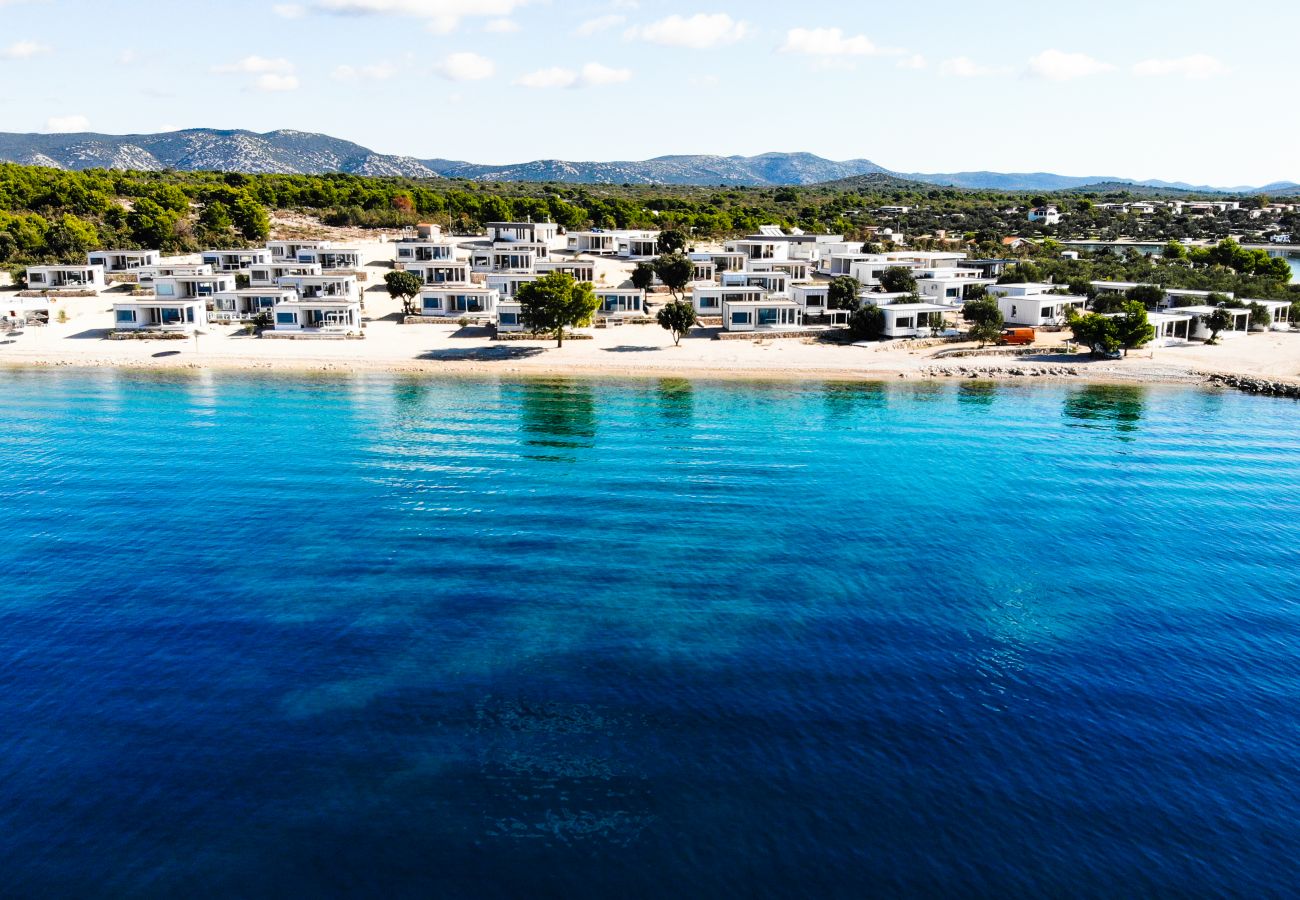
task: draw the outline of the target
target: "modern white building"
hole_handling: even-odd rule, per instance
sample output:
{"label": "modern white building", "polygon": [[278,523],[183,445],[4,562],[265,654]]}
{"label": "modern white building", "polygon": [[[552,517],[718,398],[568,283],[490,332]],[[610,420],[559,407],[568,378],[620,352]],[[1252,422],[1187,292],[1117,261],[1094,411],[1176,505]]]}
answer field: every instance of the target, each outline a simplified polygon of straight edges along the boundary
{"label": "modern white building", "polygon": [[466,261],[443,260],[439,261],[398,263],[399,267],[416,275],[424,285],[470,285],[472,280],[470,263]]}
{"label": "modern white building", "polygon": [[1061,286],[1049,283],[1026,283],[990,284],[987,289],[990,294],[997,298],[1005,323],[1009,325],[1030,326],[1060,326],[1066,323],[1070,309],[1082,314],[1086,306],[1087,297],[1053,293]]}
{"label": "modern white building", "polygon": [[763,299],[766,292],[760,287],[726,287],[719,285],[696,284],[691,287],[691,302],[699,316],[722,316],[724,304],[729,303],[757,302]]}
{"label": "modern white building", "polygon": [[329,246],[316,248],[301,248],[295,257],[298,263],[314,264],[319,265],[322,272],[354,272],[362,268],[362,252],[358,248]]}
{"label": "modern white building", "polygon": [[548,248],[560,249],[564,246],[558,236],[558,225],[551,222],[489,222],[486,227],[488,239],[494,243],[512,243],[541,244]]}
{"label": "modern white building", "polygon": [[87,253],[88,264],[102,266],[106,274],[121,273],[132,273],[142,268],[159,265],[161,261],[161,253],[156,250],[98,250]]}
{"label": "modern white building", "polygon": [[1257,303],[1265,307],[1270,314],[1272,321],[1269,330],[1284,331],[1292,330],[1294,326],[1290,319],[1291,302],[1287,300],[1255,300],[1246,299],[1242,301],[1248,305]]}
{"label": "modern white building", "polygon": [[485,281],[486,286],[497,291],[502,300],[513,299],[516,295],[520,285],[537,280],[538,275],[531,273],[491,273],[486,276]]}
{"label": "modern white building", "polygon": [[597,288],[594,292],[600,304],[596,316],[600,318],[613,319],[639,318],[646,316],[645,291],[633,288]]}
{"label": "modern white building", "polygon": [[302,263],[292,260],[284,260],[267,264],[257,265],[248,270],[249,283],[251,287],[271,287],[277,285],[282,277],[295,275],[315,275],[322,274],[320,265],[316,263]]}
{"label": "modern white building", "polygon": [[180,261],[163,261],[155,265],[141,268],[136,271],[138,283],[142,285],[152,284],[157,278],[180,276],[211,275],[213,271],[211,266],[206,264]]}
{"label": "modern white building", "polygon": [[235,278],[233,274],[214,274],[176,275],[156,278],[153,283],[155,296],[160,299],[177,300],[193,298],[200,298],[206,301],[221,292],[236,290]]}
{"label": "modern white building", "polygon": [[318,300],[327,299],[357,303],[359,309],[360,297],[359,288],[355,276],[351,275],[322,273],[317,275],[302,275],[286,276],[280,279],[280,287],[294,290],[302,300]]}
{"label": "modern white building", "polygon": [[737,251],[709,251],[689,253],[689,258],[696,263],[712,263],[715,273],[719,274],[730,271],[741,271],[747,267],[748,259],[745,253]]}
{"label": "modern white building", "polygon": [[723,327],[728,332],[786,331],[803,327],[803,310],[793,300],[772,296],[753,299],[724,300],[722,309]]}
{"label": "modern white building", "polygon": [[308,298],[298,297],[282,300],[276,304],[274,311],[274,331],[315,334],[361,334],[361,310],[359,300],[338,296],[317,296]]}
{"label": "modern white building", "polygon": [[891,338],[929,337],[933,329],[944,327],[944,314],[952,310],[948,306],[929,303],[894,303],[878,307],[884,315],[883,336]]}
{"label": "modern white building", "polygon": [[973,284],[986,284],[988,280],[982,278],[979,270],[962,268],[939,268],[935,269],[919,269],[914,272],[917,279],[917,295],[934,303],[940,303],[951,306],[958,306],[963,303],[966,289]]}
{"label": "modern white building", "polygon": [[754,272],[782,272],[787,275],[791,283],[806,283],[811,281],[814,268],[814,264],[808,260],[800,259],[789,259],[785,260],[757,260],[750,263],[748,270]]}
{"label": "modern white building", "polygon": [[742,253],[747,261],[761,260],[789,259],[789,244],[785,241],[776,237],[756,236],[725,242],[724,247],[727,252]]}
{"label": "modern white building", "polygon": [[297,292],[291,288],[268,287],[262,286],[218,292],[211,298],[211,309],[208,315],[210,321],[219,322],[247,321],[262,316],[273,317],[276,304],[297,298]]}
{"label": "modern white building", "polygon": [[496,317],[500,295],[495,289],[484,287],[449,287],[425,289],[419,294],[416,303],[420,316],[453,318],[468,317]]}
{"label": "modern white building", "polygon": [[549,249],[543,244],[515,243],[504,242],[495,244],[488,248],[472,250],[470,261],[473,269],[482,272],[499,272],[530,273],[534,271],[538,262],[549,258]]}
{"label": "modern white building", "polygon": [[1056,225],[1061,222],[1062,216],[1058,208],[1052,204],[1047,206],[1031,208],[1028,214],[1028,221],[1032,223],[1037,223],[1050,226]]}
{"label": "modern white building", "polygon": [[25,277],[28,288],[32,290],[78,290],[95,291],[102,290],[106,285],[104,268],[100,265],[54,265],[32,266],[26,269]]}
{"label": "modern white building", "polygon": [[602,256],[615,256],[625,259],[639,260],[652,258],[657,256],[659,231],[607,230],[593,229],[589,231],[570,232],[567,236],[567,249],[575,253]]}
{"label": "modern white building", "polygon": [[[1208,340],[1211,336],[1211,331],[1204,323],[1205,316],[1216,311],[1219,307],[1204,305],[1181,307],[1167,312],[1172,315],[1185,315],[1193,317],[1191,333],[1191,338],[1195,340]],[[1224,308],[1232,317],[1232,325],[1220,333],[1220,337],[1234,337],[1247,334],[1249,330],[1250,309]]]}
{"label": "modern white building", "polygon": [[791,287],[791,298],[803,311],[805,316],[820,316],[826,314],[829,310],[828,304],[829,284],[824,283],[816,284],[796,284]]}
{"label": "modern white building", "polygon": [[270,252],[272,261],[279,262],[296,261],[300,251],[331,247],[331,240],[296,239],[294,240],[283,240],[267,241],[266,248]]}
{"label": "modern white building", "polygon": [[427,239],[405,239],[395,243],[395,258],[399,268],[405,268],[404,264],[440,261],[450,261],[455,259],[456,251],[455,245],[446,241]]}
{"label": "modern white building", "polygon": [[725,287],[757,287],[769,294],[788,299],[790,287],[790,277],[786,272],[770,271],[763,272],[747,271],[723,273],[721,277],[721,285]]}
{"label": "modern white building", "polygon": [[194,332],[206,327],[208,322],[206,299],[195,297],[172,299],[155,297],[116,300],[113,304],[114,329],[120,331]]}
{"label": "modern white building", "polygon": [[553,260],[537,263],[534,270],[538,276],[557,272],[570,274],[576,281],[593,283],[595,279],[595,267],[592,262],[581,260]]}
{"label": "modern white building", "polygon": [[497,332],[524,332],[524,325],[522,321],[521,304],[516,301],[503,299],[498,303],[496,325]]}
{"label": "modern white building", "polygon": [[271,252],[263,247],[250,249],[206,250],[201,253],[202,262],[212,267],[213,272],[246,272],[255,265],[266,264],[272,261]]}

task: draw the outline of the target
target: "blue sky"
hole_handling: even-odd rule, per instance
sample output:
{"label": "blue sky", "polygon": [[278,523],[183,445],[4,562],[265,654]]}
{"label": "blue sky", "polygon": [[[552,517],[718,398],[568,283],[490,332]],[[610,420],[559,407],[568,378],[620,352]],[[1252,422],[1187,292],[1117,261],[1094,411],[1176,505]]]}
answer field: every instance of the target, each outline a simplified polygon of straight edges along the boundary
{"label": "blue sky", "polygon": [[638,159],[669,153],[751,154],[772,150],[805,150],[836,159],[864,157],[901,172],[987,169],[1171,179],[1226,185],[1300,179],[1300,116],[1291,93],[1297,82],[1293,42],[1300,29],[1300,5],[1293,0],[1256,0],[1235,11],[1221,2],[1146,0],[995,4],[935,0],[922,4],[862,0],[818,3],[633,0],[319,0],[146,3],[139,0],[0,0],[0,129],[15,131],[151,132],[185,127],[296,128],[351,139],[381,152],[506,164],[535,158]]}

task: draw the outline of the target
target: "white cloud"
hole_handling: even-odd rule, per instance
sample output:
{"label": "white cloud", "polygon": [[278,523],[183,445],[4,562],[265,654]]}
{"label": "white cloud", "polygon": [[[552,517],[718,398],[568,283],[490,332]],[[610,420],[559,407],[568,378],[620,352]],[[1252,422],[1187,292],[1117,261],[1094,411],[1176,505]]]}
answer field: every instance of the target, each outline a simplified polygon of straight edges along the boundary
{"label": "white cloud", "polygon": [[491,20],[485,24],[484,31],[491,33],[514,33],[520,31],[520,25],[512,19],[508,18],[499,18]]}
{"label": "white cloud", "polygon": [[31,40],[20,40],[0,50],[0,59],[17,60],[22,60],[50,53],[52,49],[48,46]]}
{"label": "white cloud", "polygon": [[818,56],[866,56],[875,55],[885,52],[862,34],[846,36],[839,27],[806,29],[802,28],[795,28],[788,31],[784,45],[780,48],[781,52]]}
{"label": "white cloud", "polygon": [[537,89],[596,87],[625,82],[633,76],[631,70],[608,67],[600,63],[590,62],[583,66],[580,71],[559,67],[551,67],[528,73],[516,79],[514,83],[520,86]]}
{"label": "white cloud", "polygon": [[464,18],[499,18],[509,16],[517,9],[527,4],[531,0],[318,0],[317,6],[323,11],[348,15],[392,15],[428,19],[428,30],[434,33],[445,34],[455,30]]}
{"label": "white cloud", "polygon": [[984,77],[999,74],[1005,74],[1006,68],[992,67],[977,63],[966,56],[947,59],[942,62],[939,69],[941,75],[950,77],[967,78],[973,78]]}
{"label": "white cloud", "polygon": [[268,73],[259,76],[253,83],[253,88],[258,91],[271,93],[297,90],[300,85],[299,80],[295,75],[289,74]]}
{"label": "white cloud", "polygon": [[277,16],[283,19],[293,20],[302,18],[306,15],[307,9],[303,5],[295,3],[286,3],[282,4],[277,4],[272,6],[272,12]]}
{"label": "white cloud", "polygon": [[903,57],[896,63],[896,67],[901,69],[920,70],[925,69],[928,65],[925,56],[918,54],[912,54]]}
{"label": "white cloud", "polygon": [[449,55],[435,66],[435,70],[445,78],[454,81],[472,81],[490,78],[495,73],[495,64],[489,59],[471,52],[458,52]]}
{"label": "white cloud", "polygon": [[1065,52],[1055,49],[1048,49],[1030,59],[1028,65],[1030,74],[1040,78],[1056,81],[1071,80],[1106,73],[1114,70],[1114,66],[1082,53]]}
{"label": "white cloud", "polygon": [[125,66],[134,64],[139,58],[138,52],[132,48],[128,48],[121,51],[117,58],[117,64]]}
{"label": "white cloud", "polygon": [[341,81],[374,80],[387,80],[397,74],[397,68],[388,62],[370,65],[361,66],[343,65],[337,66],[330,75],[333,79]]}
{"label": "white cloud", "polygon": [[726,14],[706,14],[700,13],[687,17],[672,15],[651,24],[627,29],[624,33],[625,39],[637,39],[656,44],[694,49],[704,49],[736,43],[744,38],[751,31],[745,22],[735,20]]}
{"label": "white cloud", "polygon": [[1217,58],[1204,54],[1197,54],[1179,58],[1149,59],[1136,63],[1133,67],[1134,74],[1145,77],[1180,76],[1189,79],[1206,79],[1223,75],[1230,71],[1229,67]]}
{"label": "white cloud", "polygon": [[294,64],[283,58],[268,58],[252,55],[233,63],[214,66],[211,71],[218,74],[291,74],[294,70]]}
{"label": "white cloud", "polygon": [[83,115],[52,116],[45,122],[45,131],[59,133],[88,131],[90,126],[88,118]]}
{"label": "white cloud", "polygon": [[608,14],[588,19],[581,23],[575,31],[576,36],[589,37],[622,24],[626,21],[626,16],[618,14]]}

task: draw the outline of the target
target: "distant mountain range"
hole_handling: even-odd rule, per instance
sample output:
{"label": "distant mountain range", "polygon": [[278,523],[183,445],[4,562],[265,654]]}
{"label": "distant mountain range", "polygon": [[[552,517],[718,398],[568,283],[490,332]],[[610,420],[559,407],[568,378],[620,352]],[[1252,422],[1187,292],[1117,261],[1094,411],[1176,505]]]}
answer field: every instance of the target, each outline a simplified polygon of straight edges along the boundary
{"label": "distant mountain range", "polygon": [[146,170],[172,169],[305,174],[340,172],[361,175],[468,179],[480,181],[551,181],[567,183],[766,186],[811,185],[869,175],[887,176],[889,187],[920,184],[1006,191],[1043,191],[1074,190],[1098,185],[1218,193],[1300,193],[1300,184],[1282,181],[1264,186],[1217,187],[1164,181],[1136,181],[1108,176],[1073,177],[1046,173],[1002,173],[982,171],[950,173],[906,173],[890,170],[864,158],[836,162],[808,153],[768,153],[755,156],[673,155],[642,161],[588,161],[538,160],[512,165],[484,165],[461,161],[380,154],[360,145],[321,134],[287,130],[259,134],[241,130],[191,129],[159,134],[111,135],[90,133],[56,134],[0,133],[0,160],[68,169],[104,168]]}

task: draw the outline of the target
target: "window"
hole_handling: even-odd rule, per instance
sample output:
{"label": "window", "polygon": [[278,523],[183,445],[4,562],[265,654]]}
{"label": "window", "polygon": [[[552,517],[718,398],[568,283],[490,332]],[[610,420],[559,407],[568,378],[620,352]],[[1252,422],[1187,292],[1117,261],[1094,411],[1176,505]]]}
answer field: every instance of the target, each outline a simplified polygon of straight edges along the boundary
{"label": "window", "polygon": [[425,298],[423,306],[425,310],[440,310],[442,306],[441,298]]}
{"label": "window", "polygon": [[160,319],[163,325],[178,324],[182,319],[182,312],[180,308],[164,307],[159,310]]}
{"label": "window", "polygon": [[276,312],[276,320],[277,324],[283,324],[288,325],[295,324],[297,320],[296,314],[292,312]]}
{"label": "window", "polygon": [[116,311],[116,321],[120,323],[134,323],[136,320],[136,314],[134,310],[128,309],[120,309]]}
{"label": "window", "polygon": [[749,311],[739,312],[732,312],[731,321],[733,325],[746,324],[751,324],[752,320],[752,315]]}
{"label": "window", "polygon": [[719,304],[718,298],[714,297],[702,297],[698,299],[700,308],[714,309],[718,308]]}
{"label": "window", "polygon": [[514,325],[518,324],[518,314],[511,312],[503,312],[499,314],[499,324],[504,325]]}
{"label": "window", "polygon": [[155,288],[156,295],[170,297],[175,295],[175,287],[171,284],[157,284]]}

